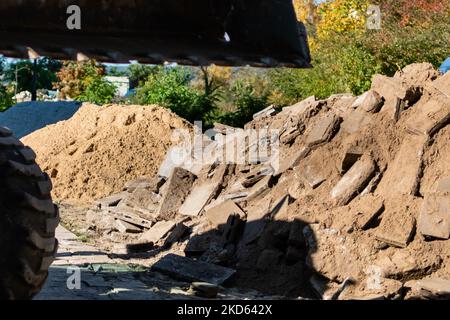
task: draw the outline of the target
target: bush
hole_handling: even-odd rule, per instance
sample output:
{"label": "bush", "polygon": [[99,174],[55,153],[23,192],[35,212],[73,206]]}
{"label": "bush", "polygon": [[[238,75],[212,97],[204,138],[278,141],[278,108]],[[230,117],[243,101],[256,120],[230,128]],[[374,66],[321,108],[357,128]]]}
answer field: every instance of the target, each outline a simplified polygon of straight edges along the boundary
{"label": "bush", "polygon": [[13,96],[14,96],[12,92],[11,92],[5,87],[0,85],[0,112],[6,111],[9,108],[15,104],[15,102]]}
{"label": "bush", "polygon": [[111,103],[115,97],[117,90],[115,86],[107,81],[100,78],[96,78],[91,81],[87,86],[85,90],[75,99],[83,102],[89,102],[94,103],[100,105]]}
{"label": "bush", "polygon": [[218,97],[217,92],[213,92],[207,95],[189,86],[193,76],[184,68],[175,67],[177,68],[159,68],[158,71],[150,75],[148,79],[142,87],[138,88],[134,102],[140,104],[156,104],[170,109],[178,115],[192,122],[199,120],[204,120],[215,108],[215,103]]}
{"label": "bush", "polygon": [[236,111],[228,112],[221,114],[216,114],[216,120],[221,123],[236,127],[243,127],[248,122],[252,120],[254,114],[260,111],[268,106],[268,96],[266,95],[260,96],[255,93],[255,89],[251,83],[238,81],[231,90],[234,94],[234,104],[236,107]]}

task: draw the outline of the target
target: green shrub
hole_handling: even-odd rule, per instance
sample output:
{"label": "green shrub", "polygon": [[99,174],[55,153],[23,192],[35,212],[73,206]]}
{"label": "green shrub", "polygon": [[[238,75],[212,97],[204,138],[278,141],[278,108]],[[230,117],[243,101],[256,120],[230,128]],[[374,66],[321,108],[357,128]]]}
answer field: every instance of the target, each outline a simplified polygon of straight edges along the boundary
{"label": "green shrub", "polygon": [[216,114],[216,120],[221,123],[236,127],[243,127],[248,122],[252,120],[254,114],[260,111],[268,106],[269,100],[267,95],[259,95],[255,93],[255,89],[251,83],[239,81],[230,89],[234,94],[234,104],[236,107],[236,111],[226,112],[220,114]]}
{"label": "green shrub", "polygon": [[14,96],[12,92],[8,92],[10,91],[5,87],[0,85],[0,112],[6,111],[9,108],[15,104],[14,98],[12,97]]}
{"label": "green shrub", "polygon": [[207,95],[189,86],[193,76],[184,68],[177,67],[168,69],[161,68],[155,73],[150,75],[148,79],[142,87],[138,88],[134,102],[140,104],[156,104],[170,109],[178,115],[192,122],[203,119],[215,109],[215,104],[218,98],[218,92],[214,91]]}
{"label": "green shrub", "polygon": [[107,81],[101,78],[94,78],[87,86],[83,92],[78,96],[77,95],[76,100],[84,102],[89,102],[101,105],[107,104],[112,102],[115,97],[117,89],[114,85]]}

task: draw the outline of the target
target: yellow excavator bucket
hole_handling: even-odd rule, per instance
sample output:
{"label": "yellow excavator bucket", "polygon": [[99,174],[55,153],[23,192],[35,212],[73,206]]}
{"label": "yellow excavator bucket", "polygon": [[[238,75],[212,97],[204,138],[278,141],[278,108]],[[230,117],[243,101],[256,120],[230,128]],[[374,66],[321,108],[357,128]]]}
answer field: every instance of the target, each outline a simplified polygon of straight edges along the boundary
{"label": "yellow excavator bucket", "polygon": [[204,65],[211,64],[233,66],[248,65],[262,67],[273,67],[282,66],[302,68],[310,67],[310,58],[305,28],[301,22],[297,21],[291,0],[111,0],[107,1],[93,0],[0,0],[0,54],[11,57],[29,57],[46,56],[57,59],[73,59],[94,58],[103,62],[125,62],[136,60],[142,63],[160,64],[166,62],[174,62],[187,65]]}

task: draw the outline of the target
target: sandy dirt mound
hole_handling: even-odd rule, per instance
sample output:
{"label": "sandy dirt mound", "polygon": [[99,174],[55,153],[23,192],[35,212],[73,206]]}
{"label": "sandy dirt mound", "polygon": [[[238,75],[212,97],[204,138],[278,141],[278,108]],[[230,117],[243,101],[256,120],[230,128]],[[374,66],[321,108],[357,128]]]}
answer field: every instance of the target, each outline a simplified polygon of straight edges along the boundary
{"label": "sandy dirt mound", "polygon": [[189,128],[189,124],[166,109],[155,106],[125,106],[111,105],[100,107],[85,103],[71,119],[46,127],[23,138],[22,142],[36,150],[38,163],[51,177],[54,185],[53,194],[56,201],[64,200],[74,203],[85,204],[90,203],[94,200],[121,190],[126,182],[140,176],[151,176],[155,174],[167,150],[171,145],[171,130],[178,128]]}

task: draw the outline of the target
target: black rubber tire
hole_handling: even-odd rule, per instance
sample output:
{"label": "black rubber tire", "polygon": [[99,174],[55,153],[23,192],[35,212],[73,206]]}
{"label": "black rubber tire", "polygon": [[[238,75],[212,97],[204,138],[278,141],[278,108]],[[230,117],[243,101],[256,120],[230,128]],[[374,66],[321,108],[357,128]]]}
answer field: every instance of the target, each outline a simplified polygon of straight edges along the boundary
{"label": "black rubber tire", "polygon": [[17,138],[13,137],[10,130],[0,127],[0,299],[31,299],[41,290],[48,276],[48,270],[57,252],[58,243],[55,237],[55,230],[59,222],[59,214],[57,206],[53,204],[50,193],[52,188],[51,182],[47,174],[43,173],[35,161],[36,155],[30,148],[24,146]]}

